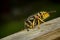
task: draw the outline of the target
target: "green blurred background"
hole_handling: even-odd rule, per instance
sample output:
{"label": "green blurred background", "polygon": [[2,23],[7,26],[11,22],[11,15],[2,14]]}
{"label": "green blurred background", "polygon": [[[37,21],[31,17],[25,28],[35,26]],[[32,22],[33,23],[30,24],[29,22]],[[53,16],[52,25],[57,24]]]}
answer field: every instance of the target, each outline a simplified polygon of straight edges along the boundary
{"label": "green blurred background", "polygon": [[47,12],[52,11],[57,11],[54,13],[50,13],[50,17],[45,20],[46,21],[48,21],[55,18],[60,17],[60,1],[58,0],[43,0],[37,1],[39,0],[32,1],[34,0],[30,1],[32,0],[26,1],[28,0],[19,0],[21,1],[17,0],[8,0],[10,1],[6,0],[5,1],[3,0],[2,3],[1,7],[2,9],[2,13],[0,15],[0,20],[1,18],[0,25],[0,38],[2,38],[12,34],[18,32],[22,30],[24,30],[24,21],[27,17],[40,11],[49,11]]}

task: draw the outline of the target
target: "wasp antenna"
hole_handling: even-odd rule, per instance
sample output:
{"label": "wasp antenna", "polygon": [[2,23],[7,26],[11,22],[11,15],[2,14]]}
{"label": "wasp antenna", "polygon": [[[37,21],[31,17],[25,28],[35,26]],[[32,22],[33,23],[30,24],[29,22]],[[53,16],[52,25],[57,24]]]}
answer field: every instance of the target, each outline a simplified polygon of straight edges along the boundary
{"label": "wasp antenna", "polygon": [[51,11],[48,13],[53,13],[57,11]]}

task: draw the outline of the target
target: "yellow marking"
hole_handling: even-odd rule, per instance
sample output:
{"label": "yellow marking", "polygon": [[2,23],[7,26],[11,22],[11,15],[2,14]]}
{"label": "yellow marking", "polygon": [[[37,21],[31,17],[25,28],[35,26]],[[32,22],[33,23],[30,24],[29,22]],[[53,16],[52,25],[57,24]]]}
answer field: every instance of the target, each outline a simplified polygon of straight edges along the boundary
{"label": "yellow marking", "polygon": [[42,14],[41,16],[38,12],[38,15],[41,19]]}
{"label": "yellow marking", "polygon": [[45,19],[50,16],[49,15],[48,13],[44,13],[43,18]]}

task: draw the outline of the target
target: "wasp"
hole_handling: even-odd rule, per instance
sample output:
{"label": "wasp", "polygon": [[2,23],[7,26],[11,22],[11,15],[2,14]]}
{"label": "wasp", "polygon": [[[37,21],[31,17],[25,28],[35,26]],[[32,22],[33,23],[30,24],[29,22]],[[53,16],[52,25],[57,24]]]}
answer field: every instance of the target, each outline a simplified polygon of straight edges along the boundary
{"label": "wasp", "polygon": [[34,29],[36,25],[37,26],[38,24],[38,29],[40,29],[40,24],[46,22],[44,20],[48,18],[49,16],[50,18],[50,16],[49,12],[43,11],[41,11],[35,14],[30,16],[24,21],[25,27],[27,30],[28,32],[30,28],[31,29]]}

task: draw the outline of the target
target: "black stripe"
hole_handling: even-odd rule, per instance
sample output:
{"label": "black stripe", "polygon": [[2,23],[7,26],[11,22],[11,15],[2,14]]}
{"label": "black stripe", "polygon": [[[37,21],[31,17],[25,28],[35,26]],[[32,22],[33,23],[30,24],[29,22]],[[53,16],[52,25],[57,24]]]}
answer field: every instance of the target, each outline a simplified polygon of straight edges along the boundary
{"label": "black stripe", "polygon": [[29,26],[31,24],[26,20],[26,22]]}
{"label": "black stripe", "polygon": [[43,17],[42,13],[40,13],[41,19],[43,19]]}

